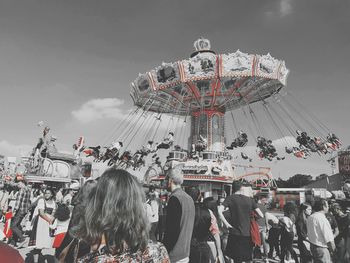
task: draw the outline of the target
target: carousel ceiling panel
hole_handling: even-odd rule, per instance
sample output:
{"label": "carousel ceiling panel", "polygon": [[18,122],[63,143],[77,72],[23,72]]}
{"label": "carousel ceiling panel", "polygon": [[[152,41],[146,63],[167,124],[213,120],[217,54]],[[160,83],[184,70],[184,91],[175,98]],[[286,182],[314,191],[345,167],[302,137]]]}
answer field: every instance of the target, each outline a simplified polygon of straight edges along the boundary
{"label": "carousel ceiling panel", "polygon": [[156,68],[150,72],[153,80],[154,80],[155,86],[159,89],[163,89],[181,82],[180,81],[180,74],[177,61],[176,63],[164,63],[163,61],[162,65]]}
{"label": "carousel ceiling panel", "polygon": [[255,56],[240,52],[238,49],[235,53],[221,55],[221,59],[220,60],[222,63],[221,72],[221,76],[252,76],[253,74],[253,70],[254,60]]}
{"label": "carousel ceiling panel", "polygon": [[180,65],[183,70],[184,76],[184,80],[187,81],[197,80],[204,79],[210,79],[215,78],[216,75],[217,77],[217,57],[215,54],[211,53],[200,53],[194,57],[187,60],[183,60]]}
{"label": "carousel ceiling panel", "polygon": [[264,56],[257,55],[257,61],[255,69],[256,75],[257,76],[265,78],[276,79],[280,80],[283,85],[287,84],[286,83],[286,79],[288,72],[288,70],[286,69],[284,61],[280,61],[274,58],[268,53],[267,55],[262,55]]}

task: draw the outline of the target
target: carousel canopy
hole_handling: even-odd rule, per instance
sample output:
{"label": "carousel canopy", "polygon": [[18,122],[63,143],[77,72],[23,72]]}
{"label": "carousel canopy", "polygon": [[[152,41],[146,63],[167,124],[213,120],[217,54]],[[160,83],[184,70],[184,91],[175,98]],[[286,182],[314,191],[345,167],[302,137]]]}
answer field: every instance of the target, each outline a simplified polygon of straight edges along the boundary
{"label": "carousel canopy", "polygon": [[196,111],[214,109],[218,111],[225,112],[229,110],[233,110],[254,102],[264,100],[277,92],[286,85],[288,70],[285,65],[284,61],[273,58],[270,54],[264,55],[255,55],[244,53],[238,50],[234,53],[224,54],[217,54],[210,50],[210,41],[202,38],[194,42],[195,51],[190,58],[172,63],[165,63],[146,73],[140,74],[131,85],[131,96],[136,106],[140,107],[148,111],[163,113],[168,113],[186,116]]}

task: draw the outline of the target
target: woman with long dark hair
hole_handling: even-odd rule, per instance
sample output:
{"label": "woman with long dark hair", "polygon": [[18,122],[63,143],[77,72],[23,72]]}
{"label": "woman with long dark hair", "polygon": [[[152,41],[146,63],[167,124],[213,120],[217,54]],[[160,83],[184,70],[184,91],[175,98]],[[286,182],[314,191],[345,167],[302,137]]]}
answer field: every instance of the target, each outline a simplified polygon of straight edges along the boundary
{"label": "woman with long dark hair", "polygon": [[149,240],[149,232],[150,224],[148,221],[144,207],[145,200],[145,196],[140,184],[135,177],[126,171],[112,168],[105,171],[94,188],[86,203],[84,216],[80,217],[78,224],[71,229],[72,235],[76,238],[83,240],[90,245],[91,251],[89,254],[78,259],[79,263],[92,262],[143,262],[166,263],[170,262],[166,249],[162,244],[153,242]]}
{"label": "woman with long dark hair", "polygon": [[98,181],[89,179],[84,184],[73,198],[72,203],[74,207],[72,213],[70,221],[68,226],[68,230],[60,246],[55,251],[55,255],[59,260],[59,262],[65,262],[69,263],[71,262],[75,262],[77,257],[82,257],[90,252],[90,246],[83,241],[75,238],[68,231],[79,223],[81,217],[83,217],[85,213],[85,209],[88,198],[91,194],[92,190],[96,185]]}
{"label": "woman with long dark hair", "polygon": [[204,263],[211,263],[215,262],[214,256],[207,242],[210,231],[209,229],[211,225],[211,216],[209,210],[199,205],[195,205],[195,219],[191,242],[191,246],[189,260],[190,263],[195,263],[199,262]]}

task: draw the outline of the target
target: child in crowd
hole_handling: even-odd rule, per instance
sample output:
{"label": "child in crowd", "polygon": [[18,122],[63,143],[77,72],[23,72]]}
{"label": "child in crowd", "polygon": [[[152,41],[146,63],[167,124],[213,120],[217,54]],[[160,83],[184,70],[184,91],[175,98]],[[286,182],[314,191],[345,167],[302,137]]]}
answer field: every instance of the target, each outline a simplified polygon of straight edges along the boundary
{"label": "child in crowd", "polygon": [[13,219],[12,207],[10,206],[8,206],[6,213],[4,214],[5,220],[4,231],[5,238],[7,238],[9,242],[10,241],[12,237],[11,223],[12,217]]}
{"label": "child in crowd", "polygon": [[56,218],[51,226],[50,224],[50,228],[54,230],[54,237],[53,248],[59,248],[66,234],[68,227],[70,219],[70,210],[67,204],[58,204],[58,206],[54,216]]}
{"label": "child in crowd", "polygon": [[279,241],[281,232],[281,228],[279,224],[278,223],[278,219],[277,222],[273,222],[275,221],[271,219],[268,222],[268,223],[270,227],[268,234],[268,238],[269,250],[268,257],[272,259],[273,259],[274,250],[276,250],[276,256],[280,257]]}
{"label": "child in crowd", "polygon": [[281,254],[280,259],[282,263],[287,262],[293,262],[292,259],[293,258],[295,263],[299,263],[299,261],[296,253],[293,248],[293,243],[294,237],[296,233],[296,227],[295,225],[297,212],[297,208],[295,204],[290,202],[284,206],[284,216],[278,220],[281,227],[281,237],[280,241],[281,249]]}

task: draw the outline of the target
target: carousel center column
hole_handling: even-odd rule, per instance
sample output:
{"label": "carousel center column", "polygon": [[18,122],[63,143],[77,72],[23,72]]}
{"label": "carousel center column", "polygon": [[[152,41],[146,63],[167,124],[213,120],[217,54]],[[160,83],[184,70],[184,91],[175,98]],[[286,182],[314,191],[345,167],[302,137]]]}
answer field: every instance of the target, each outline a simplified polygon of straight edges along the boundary
{"label": "carousel center column", "polygon": [[224,113],[216,110],[208,109],[203,109],[203,110],[192,112],[191,121],[191,133],[189,141],[190,145],[197,145],[205,142],[207,146],[205,150],[210,151],[216,151],[221,152],[225,150],[225,144],[224,129],[225,131],[224,122]]}

